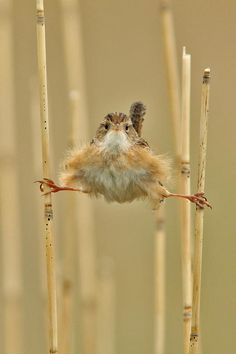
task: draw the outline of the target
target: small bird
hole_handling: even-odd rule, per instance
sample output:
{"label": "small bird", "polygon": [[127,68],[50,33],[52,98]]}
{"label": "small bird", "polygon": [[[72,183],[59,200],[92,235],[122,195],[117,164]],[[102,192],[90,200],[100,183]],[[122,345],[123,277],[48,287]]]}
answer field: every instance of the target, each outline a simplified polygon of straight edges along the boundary
{"label": "small bird", "polygon": [[39,181],[41,192],[45,183],[50,189],[49,193],[55,193],[62,190],[79,191],[95,197],[103,196],[107,202],[116,202],[120,203],[131,202],[137,199],[147,199],[151,202],[153,209],[158,209],[161,202],[167,198],[172,197],[185,198],[202,208],[205,206],[211,207],[203,193],[199,193],[192,195],[184,195],[169,192],[165,186],[170,176],[170,165],[166,156],[154,154],[148,144],[141,136],[143,123],[146,109],[142,102],[136,102],[131,105],[129,115],[122,113],[111,113],[107,114],[100,124],[95,135],[90,144],[78,149],[74,149],[70,151],[63,165],[60,177],[62,184],[61,186],[56,185],[52,180],[45,178]]}

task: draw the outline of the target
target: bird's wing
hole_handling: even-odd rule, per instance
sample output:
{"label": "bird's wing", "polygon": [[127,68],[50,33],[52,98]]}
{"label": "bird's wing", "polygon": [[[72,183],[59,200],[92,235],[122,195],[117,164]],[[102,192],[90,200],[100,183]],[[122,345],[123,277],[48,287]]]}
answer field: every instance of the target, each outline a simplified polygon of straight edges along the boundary
{"label": "bird's wing", "polygon": [[150,146],[149,145],[146,140],[142,139],[144,138],[140,138],[135,142],[135,146],[136,145],[140,146],[149,150],[151,150]]}
{"label": "bird's wing", "polygon": [[141,102],[135,102],[131,105],[129,115],[130,113],[130,118],[132,122],[134,128],[139,136],[141,136],[142,125],[144,118],[145,112],[146,114],[146,109],[145,105]]}

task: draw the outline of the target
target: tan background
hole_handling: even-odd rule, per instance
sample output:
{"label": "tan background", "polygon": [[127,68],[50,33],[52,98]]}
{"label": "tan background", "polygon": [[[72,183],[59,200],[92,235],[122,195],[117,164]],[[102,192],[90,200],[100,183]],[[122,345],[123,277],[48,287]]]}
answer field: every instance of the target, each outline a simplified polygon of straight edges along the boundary
{"label": "tan background", "polygon": [[[205,236],[203,254],[203,276],[202,307],[203,353],[234,354],[236,280],[235,252],[236,248],[235,231],[235,183],[236,178],[235,139],[235,93],[236,71],[235,61],[236,51],[235,43],[236,27],[235,23],[236,1],[183,1],[173,1],[178,53],[180,59],[183,44],[192,55],[192,121],[191,125],[192,189],[195,190],[197,166],[199,125],[201,76],[204,68],[210,66],[212,71],[210,106],[209,142],[207,172],[207,195],[213,206],[213,211],[207,210],[205,220]],[[98,123],[105,114],[111,111],[127,111],[134,100],[140,99],[147,105],[148,111],[143,134],[154,149],[172,155],[173,151],[160,20],[157,1],[131,0],[110,1],[106,0],[97,1],[83,0],[81,5],[87,84],[90,135],[92,139]],[[153,352],[154,272],[153,268],[154,224],[153,215],[146,203],[138,202],[127,205],[106,204],[103,200],[93,201],[95,218],[97,257],[108,256],[114,259],[116,291],[116,332],[115,337],[117,354],[141,354]],[[35,2],[27,0],[13,1],[14,63],[14,72],[16,103],[17,151],[21,208],[21,222],[24,278],[24,335],[28,340],[23,352],[39,354],[46,352],[46,342],[43,325],[40,271],[41,266],[39,244],[40,233],[36,230],[38,190],[31,182],[39,177],[33,171],[33,162],[29,89],[29,82],[37,72],[35,14]],[[50,116],[50,125],[53,147],[55,177],[66,147],[68,131],[68,111],[65,65],[63,50],[60,2],[45,1],[47,40]],[[181,316],[182,312],[181,289],[180,246],[177,230],[177,201],[170,200],[167,204],[167,354],[181,353],[182,338]],[[56,196],[57,202],[56,222],[57,230],[58,262],[62,256],[61,241],[63,237],[60,225],[63,215],[63,196]]]}

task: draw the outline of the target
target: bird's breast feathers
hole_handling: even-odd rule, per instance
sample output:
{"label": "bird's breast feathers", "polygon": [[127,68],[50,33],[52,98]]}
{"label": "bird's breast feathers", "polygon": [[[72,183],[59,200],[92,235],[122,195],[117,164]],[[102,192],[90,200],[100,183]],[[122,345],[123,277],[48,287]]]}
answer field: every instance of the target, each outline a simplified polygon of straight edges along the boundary
{"label": "bird's breast feathers", "polygon": [[99,143],[99,146],[103,153],[105,153],[108,155],[117,155],[128,150],[130,148],[131,144],[129,141],[125,132],[120,131],[116,131],[112,130],[114,131],[108,132],[103,141]]}
{"label": "bird's breast feathers", "polygon": [[121,134],[113,135],[111,134],[109,138],[103,142],[100,146],[94,144],[73,152],[66,162],[66,166],[61,176],[62,181],[64,185],[69,186],[76,185],[85,190],[92,195],[96,196],[103,195],[107,201],[128,202],[138,198],[146,197],[151,186],[158,186],[158,180],[162,181],[165,177],[167,170],[166,160],[159,156],[153,154],[151,151],[137,145],[131,145]]}
{"label": "bird's breast feathers", "polygon": [[131,201],[135,199],[144,195],[144,192],[141,187],[143,181],[147,175],[147,171],[141,167],[133,168],[129,168],[127,161],[124,157],[120,158],[117,156],[115,160],[111,161],[106,161],[103,166],[96,165],[90,166],[85,167],[83,171],[84,179],[91,188],[94,194],[102,194],[107,201],[116,201],[120,202]]}

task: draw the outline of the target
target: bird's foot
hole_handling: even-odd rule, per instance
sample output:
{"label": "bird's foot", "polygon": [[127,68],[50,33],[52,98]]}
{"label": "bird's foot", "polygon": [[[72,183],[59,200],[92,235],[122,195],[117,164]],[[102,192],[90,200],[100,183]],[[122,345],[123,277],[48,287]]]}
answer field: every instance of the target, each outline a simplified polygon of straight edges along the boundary
{"label": "bird's foot", "polygon": [[187,196],[187,199],[192,202],[196,204],[198,207],[203,208],[204,208],[204,206],[210,207],[212,210],[212,207],[210,203],[209,203],[207,199],[204,195],[204,192],[200,192],[198,193],[197,193],[193,195]]}
{"label": "bird's foot", "polygon": [[[35,181],[35,183],[40,183],[40,189],[42,193],[43,191],[43,195],[47,195],[51,193],[56,193],[60,191],[76,191],[85,192],[82,190],[77,188],[67,187],[60,186],[56,185],[54,181],[50,179],[46,178],[44,178],[41,180]],[[44,191],[44,187],[45,185],[49,187],[50,189],[48,192],[44,192]]]}
{"label": "bird's foot", "polygon": [[204,195],[204,192],[200,192],[192,195],[186,195],[171,193],[166,197],[177,197],[187,199],[191,202],[195,203],[199,208],[204,208],[206,206],[212,208],[211,204],[209,203],[207,199]]}

